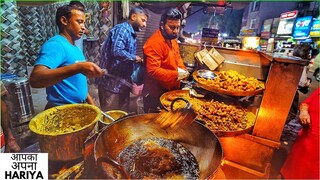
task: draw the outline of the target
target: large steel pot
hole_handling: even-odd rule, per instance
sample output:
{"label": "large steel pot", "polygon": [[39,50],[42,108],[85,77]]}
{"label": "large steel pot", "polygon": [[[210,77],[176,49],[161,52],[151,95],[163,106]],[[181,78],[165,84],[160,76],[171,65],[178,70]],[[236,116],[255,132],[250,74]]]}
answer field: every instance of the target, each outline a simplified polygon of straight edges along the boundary
{"label": "large steel pot", "polygon": [[94,145],[94,157],[96,161],[107,157],[107,159],[116,159],[120,152],[121,152],[130,144],[138,140],[154,137],[159,137],[174,140],[189,149],[190,151],[195,157],[199,165],[200,173],[200,179],[212,177],[221,163],[223,155],[222,147],[216,135],[200,123],[194,121],[188,126],[173,130],[160,128],[159,124],[152,122],[159,114],[144,114],[142,115],[137,115],[128,117],[112,123],[110,126],[106,126],[98,136]]}
{"label": "large steel pot", "polygon": [[[84,142],[90,133],[94,128],[96,123],[102,116],[100,109],[95,106],[87,104],[71,104],[67,105],[59,106],[48,109],[42,112],[37,115],[32,119],[29,124],[29,128],[38,135],[40,150],[44,152],[48,153],[49,160],[56,161],[65,161],[74,160],[83,157],[84,146]],[[71,127],[67,129],[63,129],[67,127]],[[72,127],[74,130],[69,129]]]}

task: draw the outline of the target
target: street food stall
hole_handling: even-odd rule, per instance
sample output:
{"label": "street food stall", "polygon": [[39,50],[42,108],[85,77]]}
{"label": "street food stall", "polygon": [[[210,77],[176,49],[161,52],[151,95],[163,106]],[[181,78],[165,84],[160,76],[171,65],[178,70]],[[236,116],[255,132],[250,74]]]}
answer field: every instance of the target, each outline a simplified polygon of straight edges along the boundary
{"label": "street food stall", "polygon": [[[87,128],[82,129],[60,139],[52,139],[42,135],[40,145],[41,151],[50,152],[49,167],[50,178],[85,178],[84,173],[90,172],[87,178],[98,177],[98,171],[110,175],[107,170],[122,171],[118,162],[113,161],[126,146],[142,137],[149,137],[151,142],[157,144],[160,140],[152,138],[167,137],[180,143],[190,151],[198,162],[200,175],[192,177],[207,178],[268,178],[270,170],[270,163],[275,149],[280,148],[280,137],[304,66],[308,65],[308,61],[291,58],[284,58],[252,50],[230,49],[223,47],[214,47],[224,59],[216,64],[217,68],[213,71],[219,76],[228,71],[233,70],[231,77],[237,73],[247,77],[252,77],[262,82],[265,87],[239,93],[215,88],[215,82],[211,85],[205,84],[199,77],[203,78],[200,70],[206,67],[194,60],[194,52],[204,48],[211,49],[210,45],[204,47],[200,45],[180,44],[181,54],[189,71],[192,75],[190,79],[192,88],[194,85],[197,93],[198,92],[206,97],[201,99],[195,92],[191,98],[192,91],[178,90],[183,96],[193,103],[198,114],[195,122],[185,129],[170,132],[157,128],[153,125],[146,126],[143,120],[155,118],[156,114],[147,114],[123,118],[101,129],[100,134],[88,135],[99,118],[98,115],[84,116],[83,112],[89,111],[85,114],[99,114],[99,110],[88,108],[79,112],[80,107],[75,110],[74,116],[81,116],[80,121],[85,117],[91,119],[92,124],[84,124]],[[226,119],[216,119],[220,115],[225,117],[227,108],[231,118],[242,123],[225,125],[209,124],[210,120],[224,121]],[[110,13],[104,13],[101,21],[109,23],[97,32],[90,26],[95,38],[106,32],[114,22],[108,19]],[[162,97],[165,108],[171,103],[164,101],[176,96],[177,92],[169,92]],[[98,47],[94,52],[87,49],[93,48],[91,40],[85,51],[88,55],[99,56]],[[97,12],[91,19],[97,21],[99,16]],[[160,162],[173,163],[169,157],[170,162],[160,158]],[[217,109],[220,111],[213,114],[210,109]],[[247,117],[245,124],[241,121],[243,117]],[[59,117],[74,120],[74,117]],[[71,109],[67,109],[67,113],[71,115]],[[108,162],[114,165],[108,168]],[[216,31],[208,34],[217,35]],[[79,138],[74,142],[75,135]],[[107,160],[108,154],[112,159]],[[41,115],[48,115],[44,111]],[[64,143],[58,147],[57,143]],[[204,112],[203,107],[208,108]],[[237,129],[238,125],[242,130]],[[73,130],[73,125],[69,124]],[[84,151],[81,146],[85,146]],[[105,38],[101,35],[100,39]],[[132,176],[139,178],[141,176]],[[86,139],[86,143],[82,142]]]}
{"label": "street food stall", "polygon": [[270,172],[271,164],[270,163],[274,153],[274,150],[280,147],[280,139],[284,125],[298,85],[304,66],[308,65],[309,61],[296,58],[286,58],[275,56],[272,54],[249,50],[238,50],[215,47],[226,60],[218,69],[218,71],[231,70],[235,70],[248,77],[254,77],[265,82],[265,88],[262,94],[262,98],[257,105],[257,110],[255,122],[252,132],[234,136],[222,137],[218,137],[221,143],[224,151],[224,159],[221,167],[222,171],[226,178],[268,178]]}
{"label": "street food stall", "polygon": [[[253,77],[264,84],[258,89],[246,92],[224,91],[205,85],[199,78],[202,72],[207,72],[207,70],[194,69],[192,87],[207,97],[201,98],[193,95],[187,90],[179,90],[167,92],[160,99],[165,109],[169,110],[164,100],[175,100],[177,92],[194,105],[195,112],[199,111],[204,106],[210,109],[211,105],[220,110],[230,109],[230,114],[236,117],[241,113],[240,119],[246,116],[248,121],[241,125],[243,130],[221,127],[217,127],[213,124],[208,124],[208,119],[213,118],[213,115],[198,114],[195,121],[189,126],[180,130],[162,129],[155,125],[147,123],[156,118],[157,114],[145,114],[125,117],[103,128],[98,134],[90,135],[84,144],[83,156],[76,159],[65,159],[61,161],[54,158],[67,158],[72,156],[56,156],[49,160],[49,174],[51,178],[91,178],[106,177],[111,178],[120,177],[125,178],[118,160],[118,154],[127,147],[134,142],[145,144],[137,140],[148,138],[148,142],[152,144],[160,142],[165,138],[171,139],[187,148],[194,156],[199,166],[200,178],[268,178],[271,166],[270,162],[276,149],[280,147],[280,137],[303,69],[309,61],[293,58],[284,58],[261,52],[249,50],[239,50],[216,47],[214,48],[226,59],[216,71],[209,71],[218,76],[223,72],[229,72],[243,74],[248,77]],[[109,176],[111,171],[116,176]],[[172,164],[171,160],[166,162]],[[67,148],[65,144],[62,148]]]}

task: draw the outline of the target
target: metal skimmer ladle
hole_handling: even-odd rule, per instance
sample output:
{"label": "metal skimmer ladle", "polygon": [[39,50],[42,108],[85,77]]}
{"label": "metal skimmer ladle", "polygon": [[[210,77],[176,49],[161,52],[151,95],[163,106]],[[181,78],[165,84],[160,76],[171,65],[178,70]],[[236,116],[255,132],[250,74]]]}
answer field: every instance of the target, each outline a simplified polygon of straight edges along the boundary
{"label": "metal skimmer ladle", "polygon": [[[161,128],[165,129],[170,128],[176,129],[181,127],[186,126],[192,123],[196,115],[191,107],[192,105],[186,99],[182,98],[177,98],[173,100],[170,107],[171,109],[172,110],[168,112],[166,111],[162,111],[155,120],[155,121],[159,123]],[[179,100],[181,100],[186,102],[187,103],[185,107],[174,110],[173,107],[174,103]]]}

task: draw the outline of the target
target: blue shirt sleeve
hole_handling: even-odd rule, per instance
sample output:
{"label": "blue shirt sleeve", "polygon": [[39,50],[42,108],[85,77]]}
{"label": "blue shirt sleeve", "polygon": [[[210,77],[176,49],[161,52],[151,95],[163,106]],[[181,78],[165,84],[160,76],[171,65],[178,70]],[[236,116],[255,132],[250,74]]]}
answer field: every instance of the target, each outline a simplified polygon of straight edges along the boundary
{"label": "blue shirt sleeve", "polygon": [[53,69],[59,67],[65,61],[63,57],[65,52],[63,47],[59,42],[55,41],[47,41],[42,47],[40,53],[40,54],[35,64],[36,65],[43,65],[51,69]]}
{"label": "blue shirt sleeve", "polygon": [[113,43],[112,43],[111,47],[111,51],[113,54],[113,56],[119,60],[128,60],[135,61],[135,55],[131,54],[127,51],[125,49],[125,40],[129,39],[131,34],[131,33],[127,31],[123,28],[116,28],[115,31],[111,32],[112,33],[111,38]]}

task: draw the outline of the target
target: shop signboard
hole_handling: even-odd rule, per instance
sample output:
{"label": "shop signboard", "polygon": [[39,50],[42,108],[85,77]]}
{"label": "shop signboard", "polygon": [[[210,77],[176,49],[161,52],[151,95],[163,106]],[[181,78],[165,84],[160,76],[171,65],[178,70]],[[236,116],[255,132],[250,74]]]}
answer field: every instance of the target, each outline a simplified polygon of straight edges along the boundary
{"label": "shop signboard", "polygon": [[261,32],[261,38],[266,39],[270,38],[271,33],[269,32]]}
{"label": "shop signboard", "polygon": [[279,25],[280,19],[279,17],[277,18],[273,18],[273,19],[272,25],[271,34],[274,35],[278,32],[277,31]]}
{"label": "shop signboard", "polygon": [[257,29],[244,29],[240,31],[240,36],[256,36],[257,34]]}
{"label": "shop signboard", "polygon": [[260,43],[261,51],[266,51],[267,49],[268,44],[268,40],[262,39],[260,39]]}
{"label": "shop signboard", "polygon": [[278,28],[277,33],[278,36],[291,35],[292,35],[292,32],[294,25],[295,20],[297,16],[298,12],[296,9],[295,11],[285,12],[287,13],[282,13],[280,16],[280,20]]}
{"label": "shop signboard", "polygon": [[264,20],[264,21],[263,25],[261,29],[262,29],[261,32],[261,38],[267,39],[269,38],[271,33],[270,33],[273,20],[274,19],[268,19]]}
{"label": "shop signboard", "polygon": [[219,33],[219,30],[215,29],[207,28],[203,28],[202,31],[202,37],[217,38]]}
{"label": "shop signboard", "polygon": [[202,33],[201,42],[203,43],[212,44],[216,44],[218,40],[219,31],[218,29],[204,28],[202,29]]}
{"label": "shop signboard", "polygon": [[320,37],[320,20],[314,20],[311,27],[310,34],[311,37]]}
{"label": "shop signboard", "polygon": [[243,39],[242,46],[243,44],[243,49],[257,49],[259,45],[260,39],[260,37],[244,37]]}
{"label": "shop signboard", "polygon": [[308,16],[304,17],[298,18],[297,19],[294,26],[293,37],[296,38],[300,38],[307,37],[309,36],[310,30],[312,23],[312,16]]}

